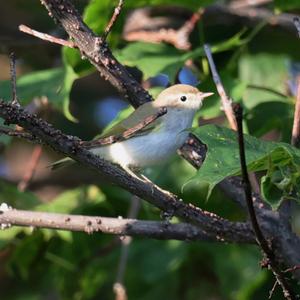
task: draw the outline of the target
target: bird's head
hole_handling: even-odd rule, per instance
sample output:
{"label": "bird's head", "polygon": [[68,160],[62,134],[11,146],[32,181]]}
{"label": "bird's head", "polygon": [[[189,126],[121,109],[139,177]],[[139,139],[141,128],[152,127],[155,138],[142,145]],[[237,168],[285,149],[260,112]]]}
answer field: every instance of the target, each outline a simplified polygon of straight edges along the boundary
{"label": "bird's head", "polygon": [[214,94],[209,92],[205,93],[200,91],[196,88],[190,85],[182,84],[178,84],[170,87],[161,92],[155,101],[157,105],[162,106],[169,108],[185,109],[192,110],[198,110],[202,105],[203,99]]}

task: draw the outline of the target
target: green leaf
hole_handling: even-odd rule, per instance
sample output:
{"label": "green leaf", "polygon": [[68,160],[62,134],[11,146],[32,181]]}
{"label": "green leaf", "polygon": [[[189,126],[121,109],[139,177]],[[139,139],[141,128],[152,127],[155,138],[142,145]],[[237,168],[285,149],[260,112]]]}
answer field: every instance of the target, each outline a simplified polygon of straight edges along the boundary
{"label": "green leaf", "polygon": [[[259,54],[255,55],[245,55],[241,57],[239,64],[239,74],[240,80],[248,85],[251,85],[273,89],[278,92],[284,94],[286,90],[285,82],[288,75],[287,64],[287,57],[283,56],[267,54]],[[244,94],[244,103],[247,108],[250,109],[259,104],[264,102],[277,101],[286,102],[287,98],[263,89],[248,88]]]}
{"label": "green leaf", "polygon": [[[192,181],[206,182],[208,185],[208,198],[215,185],[227,177],[232,176],[239,175],[240,171],[239,150],[237,140],[236,132],[224,127],[212,125],[208,125],[197,128],[192,131],[201,141],[207,145],[208,149],[207,155],[203,164]],[[265,199],[273,208],[277,207],[286,195],[290,195],[291,189],[298,195],[298,183],[300,168],[299,169],[300,159],[300,151],[288,144],[263,141],[248,135],[244,135],[245,142],[247,166],[249,171],[256,171],[269,170],[268,176],[273,176],[275,171],[279,168],[286,174],[290,174],[293,185],[282,182],[277,182],[276,186],[280,189],[281,193],[280,198],[274,198],[271,193],[264,193]]]}
{"label": "green leaf", "polygon": [[294,110],[294,105],[291,103],[286,103],[279,101],[271,101],[269,102],[261,103],[256,106],[252,109],[245,115],[245,119],[247,122],[247,126],[250,134],[259,137],[264,135],[273,130],[277,130],[281,135],[281,141],[289,142],[291,133],[293,120]]}
{"label": "green leaf", "polygon": [[138,67],[144,74],[144,79],[155,76],[159,74],[164,74],[168,75],[171,81],[173,81],[177,72],[183,65],[185,61],[184,52],[180,51],[173,47],[162,43],[158,44],[139,42],[130,43],[130,44],[121,50],[115,51],[115,54],[118,60],[123,64],[134,67]]}
{"label": "green leaf", "polygon": [[[206,56],[202,47],[196,48],[196,49],[187,53],[182,51],[180,51],[172,46],[161,43],[157,44],[140,42],[134,42],[122,49],[114,52],[118,60],[122,63],[129,66],[134,66],[138,68],[143,72],[145,79],[161,74],[165,74],[169,76],[171,82],[173,82],[178,71],[188,59],[196,59],[197,57]],[[247,38],[243,39],[241,37],[244,32],[243,30],[229,39],[216,44],[211,47],[213,53],[225,51],[241,45],[246,42]]]}
{"label": "green leaf", "polygon": [[36,232],[30,236],[29,236],[22,240],[17,244],[16,248],[10,258],[8,263],[8,267],[12,270],[10,271],[16,273],[20,275],[23,279],[27,279],[30,274],[32,265],[35,261],[41,250],[44,241],[43,236],[41,232]]}
{"label": "green leaf", "polygon": [[[22,105],[25,105],[31,102],[35,97],[47,97],[50,103],[57,109],[65,112],[66,116],[72,119],[68,109],[69,103],[69,95],[73,82],[78,77],[69,66],[65,68],[57,68],[34,72],[21,76],[17,81],[17,89],[18,97]],[[0,81],[0,86],[1,96],[6,100],[11,100],[11,85],[10,81]]]}
{"label": "green leaf", "polygon": [[300,8],[300,4],[299,0],[274,0],[275,7],[281,10],[290,10]]}
{"label": "green leaf", "polygon": [[77,209],[81,206],[93,203],[99,203],[105,200],[105,196],[100,189],[95,186],[90,186],[86,187],[81,187],[71,190],[69,190],[61,194],[50,202],[49,203],[41,204],[34,209],[38,211],[43,211],[61,213],[70,213]]}
{"label": "green leaf", "polygon": [[16,185],[0,180],[0,205],[2,202],[6,203],[14,208],[19,209],[29,209],[27,210],[34,209],[38,204],[39,206],[40,202],[37,196],[32,193],[28,191],[22,192],[18,189]]}

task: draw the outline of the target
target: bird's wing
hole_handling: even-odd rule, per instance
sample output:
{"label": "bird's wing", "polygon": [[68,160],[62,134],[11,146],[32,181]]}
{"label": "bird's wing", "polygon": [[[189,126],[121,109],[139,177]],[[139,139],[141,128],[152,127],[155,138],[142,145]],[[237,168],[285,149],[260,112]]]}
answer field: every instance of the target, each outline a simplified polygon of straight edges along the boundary
{"label": "bird's wing", "polygon": [[[115,125],[107,131],[106,131],[97,138],[105,138],[114,135],[121,135],[125,131],[135,126],[149,116],[153,115],[158,113],[159,109],[159,107],[154,107],[153,102],[149,102],[144,104],[139,107],[128,116],[125,120],[121,121]],[[131,136],[131,137],[143,135],[147,133],[149,131],[156,127],[158,128],[161,123],[161,117],[160,117],[140,130],[139,130]]]}

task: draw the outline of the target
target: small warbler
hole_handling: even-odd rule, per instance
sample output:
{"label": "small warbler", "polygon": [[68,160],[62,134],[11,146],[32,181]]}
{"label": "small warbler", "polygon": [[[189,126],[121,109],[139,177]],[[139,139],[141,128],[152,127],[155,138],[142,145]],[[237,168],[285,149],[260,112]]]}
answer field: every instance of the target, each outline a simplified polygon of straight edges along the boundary
{"label": "small warbler", "polygon": [[[203,99],[214,93],[203,93],[193,86],[182,84],[178,84],[168,88],[161,92],[155,101],[145,103],[139,107],[130,115],[125,119],[119,122],[99,138],[104,138],[113,135],[118,135],[141,122],[146,118],[157,113],[163,107],[167,108],[167,113],[138,131],[129,138],[109,145],[101,146],[96,146],[88,150],[104,159],[118,164],[128,171],[137,168],[141,168],[161,163],[165,161],[183,145],[188,136],[188,129],[192,126],[192,122],[196,111],[202,106]],[[52,165],[52,169],[62,166],[74,161],[70,158],[66,158],[56,162]]]}

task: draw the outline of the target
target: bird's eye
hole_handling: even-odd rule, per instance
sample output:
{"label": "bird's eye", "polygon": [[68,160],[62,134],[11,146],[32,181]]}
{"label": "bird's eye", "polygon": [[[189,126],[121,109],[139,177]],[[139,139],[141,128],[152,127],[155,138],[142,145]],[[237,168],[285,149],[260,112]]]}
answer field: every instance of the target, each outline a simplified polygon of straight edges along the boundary
{"label": "bird's eye", "polygon": [[180,100],[183,102],[187,100],[187,97],[185,96],[181,96]]}

